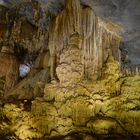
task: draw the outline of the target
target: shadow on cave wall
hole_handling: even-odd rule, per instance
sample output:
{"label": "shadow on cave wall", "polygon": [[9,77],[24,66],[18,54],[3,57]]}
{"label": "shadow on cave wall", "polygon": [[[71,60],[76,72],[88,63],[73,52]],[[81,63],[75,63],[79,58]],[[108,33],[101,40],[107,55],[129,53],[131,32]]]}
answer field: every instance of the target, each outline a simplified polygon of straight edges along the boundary
{"label": "shadow on cave wall", "polygon": [[28,49],[25,48],[17,45],[15,45],[15,53],[17,57],[20,61],[19,70],[19,78],[20,80],[26,77],[32,68],[33,66],[33,62],[34,64],[35,60],[37,57],[39,53],[39,51],[29,52]]}

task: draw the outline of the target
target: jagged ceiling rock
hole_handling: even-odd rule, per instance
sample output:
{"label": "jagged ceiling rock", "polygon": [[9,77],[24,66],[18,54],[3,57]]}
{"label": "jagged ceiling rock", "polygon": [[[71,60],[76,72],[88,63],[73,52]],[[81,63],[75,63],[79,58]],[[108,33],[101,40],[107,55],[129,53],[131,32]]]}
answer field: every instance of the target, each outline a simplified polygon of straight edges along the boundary
{"label": "jagged ceiling rock", "polygon": [[[119,24],[121,24],[124,29],[124,32],[122,33],[123,39],[123,43],[124,41],[123,47],[127,49],[128,51],[129,59],[131,60],[132,64],[140,64],[140,55],[139,57],[140,51],[140,40],[139,42],[140,34],[140,1],[138,0],[112,0],[81,0],[81,3],[88,6],[92,7],[95,11],[97,15],[103,18],[107,18],[118,23]],[[54,16],[62,10],[64,5],[64,0],[38,0],[41,5],[42,17],[41,26],[46,27],[49,23],[50,19],[50,15]],[[2,5],[4,5],[11,8],[15,7],[22,6],[21,10],[20,12],[28,17],[29,20],[33,23],[37,25],[33,19],[33,15],[34,9],[32,5],[24,6],[23,2],[24,3],[28,2],[29,3],[34,0],[26,1],[28,0],[1,0],[0,3]],[[48,16],[48,18],[45,18],[46,13]]]}

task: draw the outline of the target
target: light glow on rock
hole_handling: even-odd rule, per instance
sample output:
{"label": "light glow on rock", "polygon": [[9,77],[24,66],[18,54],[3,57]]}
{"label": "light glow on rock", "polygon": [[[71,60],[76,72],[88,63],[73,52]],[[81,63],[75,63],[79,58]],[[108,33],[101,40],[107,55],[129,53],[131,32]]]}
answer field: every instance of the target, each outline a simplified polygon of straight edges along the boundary
{"label": "light glow on rock", "polygon": [[20,64],[19,70],[20,72],[20,77],[23,78],[29,73],[31,69],[28,65],[24,64]]}

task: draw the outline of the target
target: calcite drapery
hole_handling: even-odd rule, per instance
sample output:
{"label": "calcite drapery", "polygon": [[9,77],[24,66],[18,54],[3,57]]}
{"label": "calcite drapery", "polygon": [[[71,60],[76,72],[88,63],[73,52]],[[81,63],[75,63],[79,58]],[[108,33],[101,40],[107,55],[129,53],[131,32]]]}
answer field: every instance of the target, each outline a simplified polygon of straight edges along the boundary
{"label": "calcite drapery", "polygon": [[62,50],[66,47],[69,39],[69,36],[75,32],[79,33],[82,37],[82,42],[80,46],[78,47],[82,49],[83,55],[83,59],[82,61],[84,65],[85,69],[85,76],[90,77],[94,74],[100,75],[99,74],[103,65],[107,60],[110,54],[111,55],[115,58],[119,60],[119,52],[118,54],[120,39],[119,33],[121,29],[118,25],[108,21],[104,21],[100,18],[96,16],[93,10],[89,7],[82,7],[79,0],[66,0],[65,3],[65,8],[53,21],[49,31],[49,42],[48,46],[49,48],[52,61],[51,68],[51,73],[53,78],[54,74],[54,69],[55,71],[54,64],[55,66],[54,61],[59,62],[59,58]]}

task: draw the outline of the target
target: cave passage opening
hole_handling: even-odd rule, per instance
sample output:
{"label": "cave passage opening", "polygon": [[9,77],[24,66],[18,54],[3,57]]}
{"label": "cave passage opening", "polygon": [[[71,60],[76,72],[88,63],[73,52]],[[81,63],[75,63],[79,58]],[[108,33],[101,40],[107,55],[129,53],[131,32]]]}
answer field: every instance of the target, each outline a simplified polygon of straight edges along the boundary
{"label": "cave passage opening", "polygon": [[17,59],[18,57],[20,63],[19,66],[19,79],[21,80],[25,78],[26,76],[27,78],[27,76],[33,67],[34,62],[38,54],[37,52],[31,52],[27,49],[26,48],[19,45],[15,45],[15,52],[17,56]]}

